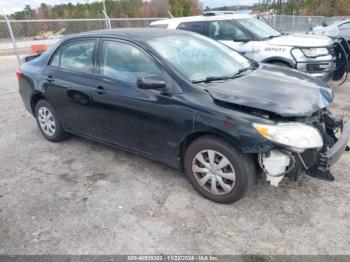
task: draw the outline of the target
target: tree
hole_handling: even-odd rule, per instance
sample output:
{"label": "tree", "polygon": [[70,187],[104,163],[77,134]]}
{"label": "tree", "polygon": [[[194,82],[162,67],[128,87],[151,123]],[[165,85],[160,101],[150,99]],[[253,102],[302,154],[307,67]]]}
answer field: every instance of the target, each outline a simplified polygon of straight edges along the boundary
{"label": "tree", "polygon": [[[201,14],[202,10],[202,7],[199,0],[147,0],[149,1],[141,0],[105,0],[106,9],[107,9],[108,16],[117,18],[120,17],[162,17],[167,16],[169,10],[174,16],[187,16]],[[35,12],[29,5],[26,5],[23,11],[16,12],[10,15],[11,18],[19,20],[28,19],[48,19],[81,18],[98,18],[103,17],[102,11],[104,7],[100,1],[92,1],[92,2],[72,4],[73,3],[55,5],[51,6],[43,2]]]}

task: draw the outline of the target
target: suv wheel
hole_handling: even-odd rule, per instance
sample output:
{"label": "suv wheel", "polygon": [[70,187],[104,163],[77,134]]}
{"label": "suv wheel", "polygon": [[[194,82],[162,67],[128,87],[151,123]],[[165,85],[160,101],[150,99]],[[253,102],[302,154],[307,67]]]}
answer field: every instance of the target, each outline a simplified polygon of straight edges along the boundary
{"label": "suv wheel", "polygon": [[191,183],[194,187],[201,195],[210,200],[221,203],[229,203],[237,201],[242,198],[255,181],[255,167],[251,158],[247,155],[241,153],[231,145],[224,140],[211,136],[205,136],[194,141],[188,148],[184,158],[185,172]]}
{"label": "suv wheel", "polygon": [[35,111],[35,117],[37,121],[38,126],[41,132],[46,139],[52,142],[58,142],[63,140],[67,138],[67,133],[64,131],[62,126],[58,118],[56,113],[50,104],[45,100],[41,100],[36,104]]}

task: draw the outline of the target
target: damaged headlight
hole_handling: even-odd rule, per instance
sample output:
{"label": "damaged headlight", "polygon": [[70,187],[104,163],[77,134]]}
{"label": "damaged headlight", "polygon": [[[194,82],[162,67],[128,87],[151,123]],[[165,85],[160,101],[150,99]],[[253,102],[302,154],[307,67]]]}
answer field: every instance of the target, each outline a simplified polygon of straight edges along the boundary
{"label": "damaged headlight", "polygon": [[292,149],[296,151],[304,151],[305,149],[316,148],[321,148],[323,145],[323,140],[318,130],[311,126],[300,123],[281,123],[274,125],[261,124],[257,123],[253,123],[254,128],[263,136],[272,141],[283,145],[288,146]]}

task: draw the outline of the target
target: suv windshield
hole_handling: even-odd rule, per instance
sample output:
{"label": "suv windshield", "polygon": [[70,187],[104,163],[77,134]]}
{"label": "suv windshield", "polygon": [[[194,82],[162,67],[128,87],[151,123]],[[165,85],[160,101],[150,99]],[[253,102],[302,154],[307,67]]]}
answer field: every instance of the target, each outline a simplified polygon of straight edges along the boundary
{"label": "suv windshield", "polygon": [[171,35],[158,37],[147,41],[147,43],[165,59],[186,77],[189,81],[196,82],[204,81],[207,79],[218,80],[221,78],[228,78],[251,68],[251,62],[247,59],[231,49],[220,43],[209,38],[199,35],[184,35],[179,34],[175,35]]}
{"label": "suv windshield", "polygon": [[252,33],[261,39],[266,39],[274,37],[279,36],[282,34],[265,23],[255,18],[242,18],[244,19],[239,19],[237,20],[244,28]]}

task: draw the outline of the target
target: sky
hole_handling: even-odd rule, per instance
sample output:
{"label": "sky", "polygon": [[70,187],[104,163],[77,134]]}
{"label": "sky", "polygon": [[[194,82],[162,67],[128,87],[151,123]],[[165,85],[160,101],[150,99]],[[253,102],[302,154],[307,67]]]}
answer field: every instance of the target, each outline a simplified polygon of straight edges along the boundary
{"label": "sky", "polygon": [[[47,3],[48,5],[52,5],[70,2],[74,4],[79,2],[83,3],[86,2],[90,2],[93,0],[0,0],[0,11],[3,15],[3,13],[7,14],[23,10],[24,6],[28,3],[32,8],[36,8],[43,2]],[[218,7],[228,5],[235,5],[239,4],[241,5],[252,4],[258,2],[258,0],[200,0],[203,4],[204,8],[205,6],[214,7]]]}

